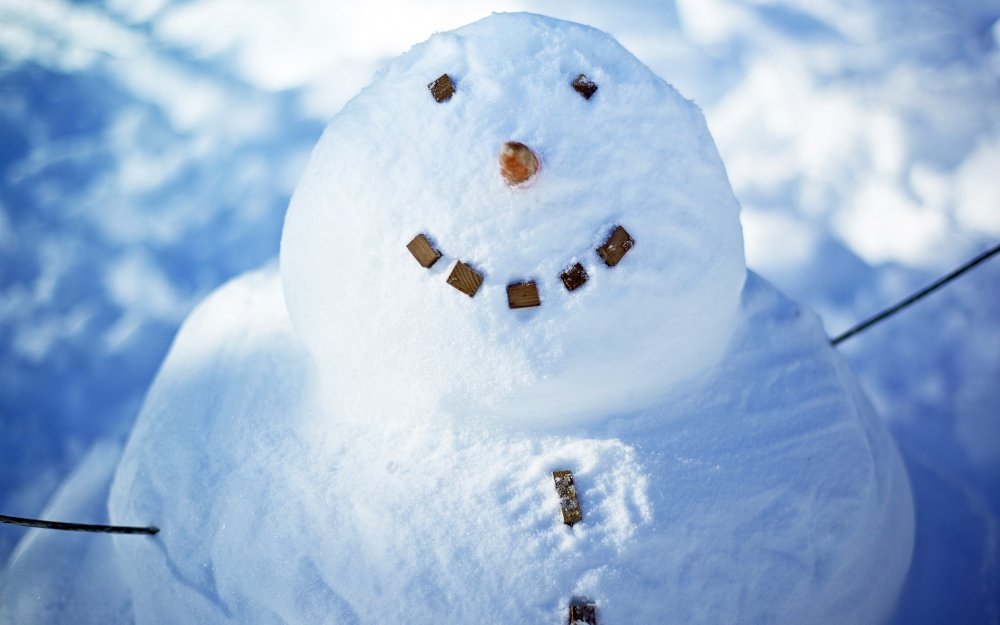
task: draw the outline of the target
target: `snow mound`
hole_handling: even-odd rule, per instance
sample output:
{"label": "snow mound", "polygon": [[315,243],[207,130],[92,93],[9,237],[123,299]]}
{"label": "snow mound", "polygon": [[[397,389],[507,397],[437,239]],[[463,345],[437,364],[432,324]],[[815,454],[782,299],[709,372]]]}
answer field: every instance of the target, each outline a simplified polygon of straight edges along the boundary
{"label": "snow mound", "polygon": [[[584,26],[528,14],[496,14],[464,28],[434,36],[394,61],[331,122],[315,149],[287,213],[281,248],[281,269],[291,318],[319,365],[327,396],[340,416],[364,419],[494,415],[501,421],[522,420],[545,426],[608,416],[622,407],[650,403],[671,385],[712,364],[722,352],[732,331],[745,271],[738,206],[701,112],[606,34]],[[512,188],[499,173],[498,152],[507,141],[528,145],[541,164],[536,176]],[[619,224],[636,242],[617,266],[608,267],[595,251]],[[458,260],[485,277],[472,299],[445,281]],[[541,306],[516,310],[508,308],[507,285],[534,280]],[[422,232],[443,255],[428,271],[411,256],[406,244]],[[578,262],[585,268],[589,281],[570,293],[559,276]],[[447,73],[455,94],[438,103],[427,86]],[[582,73],[598,90],[587,100],[570,85]]]}
{"label": "snow mound", "polygon": [[[317,395],[316,368],[281,310],[281,278],[272,270],[234,280],[202,304],[184,325],[153,387],[119,467],[109,503],[115,523],[157,523],[163,530],[153,539],[122,537],[115,540],[133,599],[135,622],[469,623],[491,614],[504,623],[564,623],[571,598],[594,600],[602,625],[642,622],[876,623],[891,610],[908,567],[913,539],[913,517],[907,479],[893,444],[814,316],[785,299],[761,279],[749,273],[734,337],[720,364],[672,391],[662,403],[607,421],[540,437],[533,428],[498,427],[488,421],[358,423],[332,419]],[[573,470],[585,519],[571,528],[563,524],[550,471]]]}

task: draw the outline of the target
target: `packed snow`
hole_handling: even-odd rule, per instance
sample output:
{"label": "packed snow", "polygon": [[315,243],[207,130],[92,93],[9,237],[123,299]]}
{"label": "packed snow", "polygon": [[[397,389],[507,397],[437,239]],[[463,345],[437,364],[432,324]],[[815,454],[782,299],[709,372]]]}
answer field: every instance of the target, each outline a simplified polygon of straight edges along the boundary
{"label": "packed snow", "polygon": [[[42,555],[52,542],[38,539],[21,545],[8,570],[24,583],[3,585],[2,617],[17,622],[79,622],[112,606],[124,622],[470,622],[490,615],[512,623],[565,622],[569,601],[595,601],[600,623],[677,622],[878,623],[892,611],[910,563],[915,528],[909,484],[895,445],[816,318],[744,268],[738,208],[701,113],[606,35],[579,25],[519,13],[495,16],[430,40],[393,62],[332,122],[313,154],[287,215],[280,265],[237,277],[200,304],[186,320],[156,378],[110,484],[109,452],[93,452],[60,509],[99,516],[104,497],[115,524],[157,524],[163,531],[153,539],[125,536],[89,544],[86,558],[109,571],[97,591],[83,592],[78,567],[53,572]],[[524,186],[508,187],[498,175],[497,151],[509,139],[531,146],[542,166]],[[573,470],[585,519],[570,528],[562,523],[551,471]],[[620,263],[606,267],[594,252],[615,225],[624,225],[636,241]],[[485,277],[472,299],[448,285],[445,277],[458,259],[469,263]],[[535,279],[542,305],[524,310],[508,309],[505,286]],[[22,600],[45,585],[70,587],[72,612]],[[407,241],[424,231],[444,256],[426,270],[406,250]],[[456,80],[451,101],[435,103],[426,85],[446,71]],[[585,265],[590,280],[567,292],[557,276],[575,261]],[[600,86],[588,101],[568,85],[581,72]]]}

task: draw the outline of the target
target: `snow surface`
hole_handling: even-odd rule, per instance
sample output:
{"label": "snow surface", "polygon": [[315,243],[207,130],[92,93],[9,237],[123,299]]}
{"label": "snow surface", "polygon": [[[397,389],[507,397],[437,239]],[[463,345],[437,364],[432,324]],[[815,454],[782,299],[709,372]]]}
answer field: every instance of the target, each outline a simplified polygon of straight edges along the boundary
{"label": "snow surface", "polygon": [[[76,567],[54,575],[43,555],[51,540],[27,542],[10,564],[25,582],[4,585],[3,618],[27,622],[40,613],[25,597],[43,584],[69,583],[74,613],[92,614],[109,599],[134,622],[471,622],[489,614],[513,623],[561,622],[572,598],[596,599],[601,622],[700,622],[877,623],[891,612],[909,566],[915,530],[909,484],[895,446],[815,316],[790,302],[754,273],[745,273],[733,201],[710,139],[694,109],[649,75],[667,104],[668,134],[697,149],[700,159],[678,159],[693,193],[722,198],[703,220],[682,201],[620,212],[635,225],[636,247],[605,278],[596,267],[576,307],[543,292],[543,307],[520,317],[481,294],[470,300],[436,279],[416,282],[444,294],[414,298],[394,265],[419,268],[407,254],[394,254],[386,241],[404,246],[408,238],[366,224],[384,219],[366,206],[345,205],[363,216],[336,230],[369,244],[337,253],[315,224],[284,240],[281,277],[274,267],[244,275],[226,285],[197,307],[183,325],[149,393],[118,466],[107,502],[112,522],[159,525],[160,535],[87,543],[88,560],[109,567],[97,592],[78,592]],[[344,414],[364,407],[337,396],[350,384],[372,404],[390,404],[394,390],[370,386],[372,374],[346,355],[338,367],[329,358],[330,332],[307,317],[331,302],[331,294],[362,307],[361,315],[337,318],[335,306],[327,325],[347,335],[363,358],[378,358],[378,349],[404,360],[420,359],[423,347],[400,317],[419,326],[443,311],[452,313],[484,350],[509,350],[509,339],[551,310],[573,317],[663,376],[657,394],[612,384],[588,390],[599,407],[582,419],[564,418],[539,430],[538,419],[514,419],[497,404],[519,405],[502,393],[484,404],[420,403],[410,412]],[[681,373],[648,358],[655,350],[622,324],[607,326],[592,317],[616,314],[594,295],[657,302],[638,282],[614,282],[629,269],[680,300],[698,295],[727,304],[731,262],[712,263],[713,255],[736,260],[739,271],[729,326],[660,312],[668,336],[683,344],[685,332],[700,333],[695,344],[711,355]],[[585,33],[578,41],[609,41],[592,31],[530,15],[496,16],[463,31],[487,40],[523,26],[545,50],[563,45],[559,32]],[[655,241],[671,240],[676,227],[710,247],[705,272],[678,278],[669,270],[687,259],[655,252]],[[334,213],[329,202],[308,202],[330,157],[327,145],[338,136],[336,121],[316,151],[287,222],[294,225],[306,212]],[[103,500],[112,450],[85,463],[72,489],[83,500],[53,512],[80,513]],[[295,260],[299,241],[303,257],[319,262],[322,254],[379,261],[387,271],[366,270],[370,279],[331,284],[331,275]],[[550,472],[573,469],[585,519],[572,528],[562,525]],[[499,194],[559,191],[559,153],[539,141],[544,173],[528,188],[486,187]],[[483,223],[480,249],[489,250],[508,226],[492,212],[471,216],[465,203],[443,207],[456,221]],[[545,268],[500,247],[486,274]],[[549,330],[529,337],[579,350],[584,358],[606,347],[599,341],[572,342]],[[616,189],[655,197],[663,178],[653,176]],[[538,219],[575,218],[579,202],[548,205]],[[385,307],[363,307],[381,281],[397,289],[378,298]],[[610,224],[592,210],[583,212],[580,229]],[[379,315],[388,329],[369,336],[363,316]],[[300,315],[295,329],[284,305],[288,293]],[[379,100],[377,86],[359,97],[357,108]],[[405,150],[400,157],[384,175],[407,171]],[[359,144],[333,142],[334,149],[358,155]],[[505,316],[516,323],[472,324]],[[644,163],[645,152],[631,148],[626,154]],[[544,388],[560,369],[534,383]],[[655,116],[658,99],[641,110]],[[297,285],[281,284],[287,270]],[[53,609],[51,621],[69,616]],[[392,299],[410,296],[406,308]]]}
{"label": "snow surface", "polygon": [[[282,237],[281,266],[291,318],[320,366],[327,392],[345,416],[364,419],[495,412],[507,419],[530,419],[542,426],[609,414],[651,401],[672,384],[713,363],[723,351],[732,329],[745,270],[738,207],[701,113],[609,36],[587,27],[526,14],[497,14],[466,27],[434,36],[394,61],[332,121],[315,150],[291,202]],[[500,175],[496,156],[508,140],[527,144],[542,162],[537,176],[511,189]],[[637,241],[617,267],[607,267],[595,252],[617,224]],[[486,279],[472,300],[444,282],[458,259],[476,268]],[[416,263],[404,246],[418,233],[426,233],[445,256],[428,271]],[[526,280],[537,281],[542,306],[511,312],[505,287]],[[443,104],[433,100],[426,85],[446,72],[456,84],[456,95]],[[569,293],[558,276],[579,261],[591,280]],[[595,96],[585,100],[569,85],[581,72],[599,85]]]}

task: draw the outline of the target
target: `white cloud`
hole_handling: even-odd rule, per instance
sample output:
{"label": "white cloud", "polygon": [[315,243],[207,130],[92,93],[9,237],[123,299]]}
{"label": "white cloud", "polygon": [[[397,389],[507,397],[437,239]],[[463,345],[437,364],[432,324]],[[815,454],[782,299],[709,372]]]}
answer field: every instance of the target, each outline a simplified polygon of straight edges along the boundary
{"label": "white cloud", "polygon": [[835,215],[833,222],[835,229],[851,247],[857,253],[870,264],[897,261],[918,266],[926,262],[929,252],[940,252],[948,231],[948,220],[944,214],[929,207],[919,205],[905,195],[898,185],[878,179],[871,179],[856,193],[846,208]]}
{"label": "white cloud", "polygon": [[179,323],[195,303],[190,299],[179,294],[152,258],[139,249],[130,251],[109,265],[105,274],[105,288],[113,301],[132,315],[143,319],[175,323]]}
{"label": "white cloud", "polygon": [[781,273],[793,268],[805,265],[813,256],[818,239],[817,234],[808,222],[795,215],[773,211],[758,210],[744,206],[739,216],[743,227],[745,252],[747,264],[750,268],[760,272]]}
{"label": "white cloud", "polygon": [[31,60],[56,70],[71,71],[88,68],[105,55],[123,58],[133,56],[143,48],[142,38],[127,28],[121,26],[98,10],[57,0],[4,0],[0,5],[0,52],[14,61]]}
{"label": "white cloud", "polygon": [[961,164],[956,173],[956,216],[960,224],[969,230],[983,232],[995,237],[1000,235],[1000,138],[994,138],[990,141],[983,141],[976,150]]}
{"label": "white cloud", "polygon": [[234,59],[236,71],[248,82],[266,90],[305,88],[312,115],[329,117],[370,80],[380,61],[398,54],[437,31],[448,30],[488,15],[492,11],[521,10],[526,4],[513,0],[489,3],[480,1],[457,3],[446,1],[415,2],[402,0],[359,3],[333,3],[316,0],[273,2],[266,0],[201,0],[170,6],[154,20],[155,34],[162,40],[188,49],[201,56],[220,56]]}
{"label": "white cloud", "polygon": [[676,0],[676,8],[685,35],[698,46],[713,46],[728,42],[744,32],[758,29],[759,25],[753,13],[739,3],[726,0]]}

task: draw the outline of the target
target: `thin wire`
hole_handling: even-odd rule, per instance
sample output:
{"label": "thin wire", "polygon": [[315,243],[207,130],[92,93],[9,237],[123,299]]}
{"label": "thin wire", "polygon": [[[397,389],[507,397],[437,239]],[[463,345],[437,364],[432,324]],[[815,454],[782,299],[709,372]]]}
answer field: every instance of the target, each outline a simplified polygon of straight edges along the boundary
{"label": "thin wire", "polygon": [[97,525],[57,522],[30,519],[0,515],[0,523],[4,523],[28,527],[63,530],[123,534],[143,534],[154,535],[160,531],[158,527],[139,527],[119,526]]}
{"label": "thin wire", "polygon": [[831,344],[835,346],[860,332],[892,315],[934,291],[994,255],[1000,252],[1000,243],[998,245],[984,252],[952,272],[913,294],[891,307],[864,321],[831,340]]}

